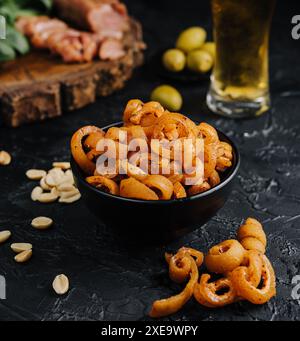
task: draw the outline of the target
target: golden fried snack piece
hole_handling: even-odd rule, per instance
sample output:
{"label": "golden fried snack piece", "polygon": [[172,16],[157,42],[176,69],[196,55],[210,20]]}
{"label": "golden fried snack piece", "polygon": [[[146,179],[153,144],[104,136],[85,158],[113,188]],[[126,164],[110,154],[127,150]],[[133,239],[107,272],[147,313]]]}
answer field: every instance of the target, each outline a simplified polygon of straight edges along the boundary
{"label": "golden fried snack piece", "polygon": [[218,134],[215,128],[208,124],[204,122],[202,122],[198,127],[200,132],[202,135],[204,139],[205,144],[209,145],[210,144],[217,144],[219,143],[219,139]]}
{"label": "golden fried snack piece", "polygon": [[101,140],[105,135],[106,134],[103,131],[99,132],[92,133],[85,139],[84,144],[85,148],[90,149],[88,150],[95,149],[96,149],[97,145],[100,139]]}
{"label": "golden fried snack piece", "polygon": [[87,177],[86,180],[88,183],[100,189],[105,192],[115,195],[119,195],[119,187],[116,182],[111,179],[108,178],[103,176],[90,176],[92,177]]}
{"label": "golden fried snack piece", "polygon": [[186,190],[185,189],[181,183],[179,182],[175,182],[173,186],[174,198],[179,199],[186,198],[187,196]]}
{"label": "golden fried snack piece", "polygon": [[143,102],[137,99],[133,99],[128,102],[124,111],[123,117],[123,121],[125,124],[126,125],[131,124],[130,122],[130,118],[134,112],[139,111],[143,106]]}
{"label": "golden fried snack piece", "polygon": [[192,186],[188,188],[188,192],[189,196],[191,196],[196,195],[207,191],[212,188],[211,187],[209,183],[205,181],[201,184],[197,185],[192,185]]}
{"label": "golden fried snack piece", "polygon": [[169,275],[172,280],[177,283],[181,283],[186,280],[189,274],[190,270],[190,263],[188,258],[184,257],[187,254],[194,258],[194,259],[198,268],[203,264],[204,257],[203,253],[197,250],[190,248],[183,247],[173,256],[166,253],[165,258],[169,266]]}
{"label": "golden fried snack piece", "polygon": [[151,189],[152,189],[157,193],[160,200],[170,200],[173,194],[173,186],[172,182],[165,177],[161,175],[151,175],[141,180],[146,186],[147,186]]}
{"label": "golden fried snack piece", "polygon": [[130,163],[126,160],[121,160],[120,163],[120,168],[124,171],[125,171],[128,176],[131,177],[132,177],[140,181],[141,181],[148,177],[149,175],[141,169],[141,168]]}
{"label": "golden fried snack piece", "polygon": [[129,119],[130,123],[134,125],[140,125],[143,127],[148,127],[153,125],[157,123],[158,118],[162,116],[165,112],[164,109],[159,102],[158,102],[153,101],[145,103],[139,110],[134,111]]}
{"label": "golden fried snack piece", "polygon": [[122,127],[121,130],[126,131],[128,135],[128,142],[129,142],[133,139],[141,139],[146,141],[147,139],[147,135],[146,135],[144,130],[143,127],[139,126],[137,126],[133,125],[133,126],[126,127]]}
{"label": "golden fried snack piece", "polygon": [[143,183],[137,180],[132,177],[130,177],[130,178],[122,180],[120,184],[120,194],[122,197],[138,199],[145,200],[159,200],[159,198],[157,194]]}
{"label": "golden fried snack piece", "polygon": [[204,259],[204,254],[202,252],[192,248],[191,248],[184,247],[180,248],[178,252],[181,253],[188,254],[193,257],[196,262],[196,264],[199,268],[203,263]]}
{"label": "golden fried snack piece", "polygon": [[246,267],[239,267],[233,271],[230,276],[233,284],[238,296],[243,298],[254,304],[260,305],[265,303],[269,301],[272,297],[276,295],[276,279],[273,267],[272,266],[267,257],[263,254],[262,259],[263,263],[262,268],[261,278],[263,283],[261,288],[257,288],[249,279],[248,270]]}
{"label": "golden fried snack piece", "polygon": [[181,309],[188,300],[192,297],[194,290],[195,284],[197,283],[199,275],[198,272],[198,268],[196,262],[190,255],[186,254],[182,257],[186,258],[190,265],[190,269],[189,273],[190,275],[190,279],[185,288],[180,294],[173,296],[169,298],[155,301],[152,306],[149,316],[153,318],[158,318],[170,315],[175,313]]}
{"label": "golden fried snack piece", "polygon": [[220,177],[217,171],[215,169],[210,175],[208,181],[211,187],[214,187],[220,184],[221,180],[220,181]]}
{"label": "golden fried snack piece", "polygon": [[215,144],[207,144],[209,145],[205,145],[204,152],[204,174],[205,178],[209,178],[211,175],[215,170],[217,162],[217,149]]}
{"label": "golden fried snack piece", "polygon": [[264,254],[265,254],[266,250],[266,247],[257,239],[252,237],[248,237],[241,240],[241,243],[246,250],[256,250],[261,253]]}
{"label": "golden fried snack piece", "polygon": [[245,250],[241,244],[236,240],[227,240],[211,248],[205,258],[205,263],[208,270],[215,273],[221,274],[225,274],[231,271],[240,266],[243,261],[245,254]]}
{"label": "golden fried snack piece", "polygon": [[226,142],[224,142],[220,141],[218,147],[218,152],[216,168],[217,171],[223,172],[228,168],[232,166],[232,161],[233,157],[232,150],[232,146]]}
{"label": "golden fried snack piece", "polygon": [[[211,308],[216,308],[225,306],[233,303],[237,300],[237,296],[236,291],[231,280],[227,278],[222,278],[218,280],[213,282],[209,282],[211,276],[208,274],[204,274],[201,276],[200,283],[195,284],[194,292],[194,296],[197,301],[202,305]],[[220,294],[218,292],[226,290]]]}
{"label": "golden fried snack piece", "polygon": [[[248,275],[248,279],[255,288],[257,288],[260,283],[261,279],[262,267],[263,263],[262,258],[262,254],[255,250],[250,250],[245,253],[245,255],[244,259],[242,263],[242,266],[247,268]],[[231,279],[231,276],[232,272],[228,273],[227,277]]]}
{"label": "golden fried snack piece", "polygon": [[168,176],[168,178],[174,185],[177,182],[181,183],[184,177],[183,174],[175,174]]}
{"label": "golden fried snack piece", "polygon": [[86,155],[88,159],[94,162],[96,162],[97,157],[98,157],[103,153],[99,151],[98,151],[95,149],[90,149],[92,150],[88,151]]}
{"label": "golden fried snack piece", "polygon": [[83,148],[83,139],[89,135],[93,133],[97,133],[102,134],[103,132],[100,128],[93,126],[85,126],[76,131],[73,135],[71,141],[71,152],[74,159],[78,165],[86,174],[91,175],[94,173],[96,167],[95,163],[90,160],[87,156]]}
{"label": "golden fried snack piece", "polygon": [[194,122],[187,117],[181,114],[177,113],[170,113],[168,112],[161,116],[158,120],[154,128],[152,138],[161,140],[162,139],[175,140],[181,138],[193,138],[197,137],[198,131],[197,127]]}
{"label": "golden fried snack piece", "polygon": [[245,249],[250,250],[256,250],[264,254],[265,252],[266,247],[267,243],[267,239],[265,233],[261,224],[257,220],[252,218],[248,218],[242,226],[238,229],[237,236],[238,239]]}
{"label": "golden fried snack piece", "polygon": [[109,128],[105,135],[105,136],[106,139],[110,139],[114,141],[120,141],[120,137],[125,136],[125,131],[120,128],[116,127],[112,127],[110,128]]}

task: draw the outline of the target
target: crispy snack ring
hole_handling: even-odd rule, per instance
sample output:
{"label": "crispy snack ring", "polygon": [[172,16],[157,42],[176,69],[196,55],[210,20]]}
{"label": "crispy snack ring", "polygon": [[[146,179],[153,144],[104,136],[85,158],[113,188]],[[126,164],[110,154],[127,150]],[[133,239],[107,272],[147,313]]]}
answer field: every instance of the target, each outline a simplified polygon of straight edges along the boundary
{"label": "crispy snack ring", "polygon": [[144,184],[154,191],[158,196],[160,200],[170,200],[173,194],[173,186],[172,182],[165,177],[161,175],[151,175],[141,180]]}
{"label": "crispy snack ring", "polygon": [[263,264],[262,265],[262,272],[261,276],[263,284],[262,283],[262,288],[258,288],[253,285],[249,279],[248,270],[246,267],[239,267],[232,272],[231,277],[232,282],[237,293],[240,297],[244,298],[250,302],[258,305],[263,304],[269,301],[272,297],[276,295],[276,280],[274,271],[272,266],[267,257],[264,254],[262,257]]}
{"label": "crispy snack ring", "polygon": [[147,103],[146,103],[138,110],[134,111],[129,119],[130,123],[134,124],[135,125],[140,125],[143,127],[151,126],[155,124],[160,117],[165,113],[164,109],[161,105],[161,104],[157,102],[152,101]]}
{"label": "crispy snack ring", "polygon": [[205,178],[209,178],[211,175],[215,170],[217,162],[217,152],[216,145],[214,144],[207,144],[209,145],[205,145],[204,154],[204,174]]}
{"label": "crispy snack ring", "polygon": [[224,142],[220,141],[218,147],[218,155],[217,159],[216,170],[223,172],[228,168],[232,166],[232,161],[233,157],[232,150],[232,146],[226,142]]}
{"label": "crispy snack ring", "polygon": [[257,220],[252,218],[248,218],[242,226],[238,229],[237,236],[238,239],[244,247],[245,249],[250,250],[257,250],[262,253],[265,253],[265,249],[267,244],[267,241],[265,233],[263,230],[262,226]]}
{"label": "crispy snack ring", "polygon": [[[195,284],[194,292],[194,296],[197,301],[202,305],[211,308],[216,308],[225,306],[234,303],[237,299],[236,291],[233,284],[231,280],[227,278],[222,278],[214,282],[209,282],[211,276],[208,274],[204,274],[201,276],[200,283]],[[228,290],[224,293],[217,293],[223,290]]]}
{"label": "crispy snack ring", "polygon": [[238,241],[234,240],[227,240],[211,248],[205,258],[205,263],[208,270],[215,273],[221,274],[225,274],[233,270],[241,264],[244,258],[245,253],[245,249],[243,247]]}
{"label": "crispy snack ring", "polygon": [[94,173],[96,167],[94,162],[91,161],[87,156],[83,148],[83,139],[89,135],[93,133],[97,133],[101,134],[102,132],[103,131],[99,128],[94,126],[85,126],[76,131],[72,137],[71,142],[71,152],[74,159],[79,166],[86,174],[90,175]]}
{"label": "crispy snack ring", "polygon": [[183,247],[181,248],[180,248],[178,252],[181,253],[188,254],[193,257],[195,261],[197,266],[199,267],[203,264],[204,258],[204,254],[201,252],[197,250],[192,248]]}
{"label": "crispy snack ring", "polygon": [[[155,127],[154,126],[153,134],[152,138],[157,139],[162,139],[167,138],[168,140],[175,138],[175,139],[182,138],[191,138],[197,136],[197,126],[190,119],[183,115],[178,113],[166,113],[159,118]],[[172,137],[169,135],[166,136],[166,133],[170,133],[170,126],[172,127],[173,133],[176,129],[176,136],[172,135]]]}
{"label": "crispy snack ring", "polygon": [[197,283],[199,275],[197,265],[194,259],[190,255],[186,254],[184,256],[190,264],[190,279],[185,288],[180,294],[173,296],[169,298],[155,301],[152,306],[150,313],[149,312],[150,317],[158,318],[170,315],[180,310],[188,300],[192,297],[194,290],[195,284]]}
{"label": "crispy snack ring", "polygon": [[122,170],[126,171],[127,175],[141,181],[148,177],[149,175],[141,169],[141,168],[130,163],[126,160],[121,160],[120,162],[120,166]]}
{"label": "crispy snack ring", "polygon": [[127,198],[131,198],[145,200],[159,200],[159,198],[157,194],[143,183],[137,180],[132,177],[130,177],[130,178],[122,180],[120,186],[120,195]]}
{"label": "crispy snack ring", "polygon": [[97,158],[102,154],[104,153],[99,151],[98,151],[95,149],[91,149],[88,153],[87,151],[86,157],[87,155],[87,158],[95,163]]}
{"label": "crispy snack ring", "polygon": [[88,135],[84,142],[84,147],[90,150],[92,149],[96,149],[98,143],[100,139],[102,139],[105,135],[103,131],[99,132],[91,133],[92,134]]}
{"label": "crispy snack ring", "polygon": [[194,259],[198,268],[203,264],[204,257],[203,253],[197,250],[190,248],[182,247],[174,256],[170,254],[166,253],[165,256],[166,261],[169,265],[169,273],[170,277],[173,281],[177,283],[181,283],[186,280],[189,274],[190,270],[190,263],[188,259],[184,256],[187,254],[194,258]]}
{"label": "crispy snack ring", "polygon": [[103,176],[90,176],[92,177],[87,177],[86,180],[88,183],[98,188],[100,188],[105,192],[107,192],[114,195],[119,195],[119,188],[116,182]]}
{"label": "crispy snack ring", "polygon": [[212,170],[214,171],[210,174],[208,181],[211,187],[214,187],[220,184],[221,180],[220,181],[220,177],[217,171],[216,170]]}
{"label": "crispy snack ring", "polygon": [[185,189],[181,183],[180,182],[176,182],[173,184],[173,188],[174,196],[177,200],[178,199],[186,198],[187,196],[186,190]]}
{"label": "crispy snack ring", "polygon": [[126,125],[130,124],[130,118],[135,111],[139,111],[143,106],[143,102],[137,99],[133,99],[128,102],[124,111],[123,118],[123,120]]}
{"label": "crispy snack ring", "polygon": [[265,246],[257,239],[252,237],[249,237],[242,239],[240,242],[243,247],[247,250],[255,250],[263,254],[265,254],[266,250]]}
{"label": "crispy snack ring", "polygon": [[202,184],[196,185],[191,186],[188,190],[188,194],[191,196],[196,195],[207,191],[212,188],[208,182],[203,182]]}
{"label": "crispy snack ring", "polygon": [[124,127],[126,128],[121,128],[121,130],[126,131],[128,135],[128,139],[129,143],[132,139],[140,139],[147,140],[147,136],[142,126],[135,126]]}
{"label": "crispy snack ring", "polygon": [[179,252],[173,256],[168,260],[167,260],[169,264],[169,275],[171,280],[177,283],[183,283],[188,277],[190,273],[191,267],[190,259],[187,257],[185,257],[186,253],[181,253]]}
{"label": "crispy snack ring", "polygon": [[[248,279],[255,288],[257,288],[260,283],[261,279],[262,267],[263,263],[262,260],[262,256],[259,252],[254,250],[250,250],[245,253],[245,257],[241,265],[247,268],[248,275]],[[231,276],[232,272],[227,274],[227,278],[231,278]]]}
{"label": "crispy snack ring", "polygon": [[210,125],[204,122],[202,122],[198,127],[200,132],[204,138],[205,144],[217,144],[219,143],[219,139],[218,134],[215,128],[214,128]]}

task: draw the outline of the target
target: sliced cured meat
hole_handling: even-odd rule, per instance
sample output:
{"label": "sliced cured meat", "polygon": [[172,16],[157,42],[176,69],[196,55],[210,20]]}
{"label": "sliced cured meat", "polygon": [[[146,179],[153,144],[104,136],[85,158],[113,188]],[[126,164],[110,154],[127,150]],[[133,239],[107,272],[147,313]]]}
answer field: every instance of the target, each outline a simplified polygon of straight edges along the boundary
{"label": "sliced cured meat", "polygon": [[116,60],[124,56],[125,55],[125,51],[122,44],[119,40],[109,38],[109,39],[104,40],[101,45],[99,51],[99,55],[100,59],[105,60]]}
{"label": "sliced cured meat", "polygon": [[104,38],[100,34],[78,31],[67,26],[63,21],[57,19],[53,19],[43,16],[41,17],[22,17],[18,19],[16,24],[18,29],[30,39],[33,46],[37,48],[49,49],[52,53],[60,55],[65,62],[90,62],[96,57],[105,60],[114,60],[123,57],[125,54],[121,41],[114,38]]}
{"label": "sliced cured meat", "polygon": [[104,38],[110,37],[112,38],[121,39],[124,31],[128,29],[129,25],[129,21],[126,6],[117,0],[54,0],[54,3],[60,16],[64,19],[73,23],[79,27],[98,33]]}

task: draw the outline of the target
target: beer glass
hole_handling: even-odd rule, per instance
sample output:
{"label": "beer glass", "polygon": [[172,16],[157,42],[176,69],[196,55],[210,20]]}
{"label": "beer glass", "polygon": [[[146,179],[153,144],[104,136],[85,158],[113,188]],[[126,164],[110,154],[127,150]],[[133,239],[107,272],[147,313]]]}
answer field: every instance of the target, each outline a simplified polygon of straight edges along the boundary
{"label": "beer glass", "polygon": [[208,107],[214,112],[229,117],[236,118],[240,118],[252,116],[259,116],[270,108],[268,51],[269,47],[269,34],[273,12],[276,0],[212,0],[212,7],[214,30],[214,40],[216,44],[216,61],[212,75],[210,88],[207,98]]}

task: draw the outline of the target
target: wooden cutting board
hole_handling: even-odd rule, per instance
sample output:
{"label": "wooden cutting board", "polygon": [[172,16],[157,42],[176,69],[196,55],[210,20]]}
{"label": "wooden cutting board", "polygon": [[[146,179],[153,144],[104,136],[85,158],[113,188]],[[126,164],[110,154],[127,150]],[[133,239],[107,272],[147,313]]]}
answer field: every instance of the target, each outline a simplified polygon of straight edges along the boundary
{"label": "wooden cutting board", "polygon": [[115,61],[95,61],[91,63],[79,64],[66,64],[59,57],[51,55],[48,51],[35,51],[12,62],[0,63],[0,122],[13,127],[17,127],[23,124],[54,117],[59,116],[64,112],[74,110],[82,107],[95,101],[98,96],[106,96],[123,87],[125,83],[131,76],[133,69],[143,63],[143,44],[141,27],[139,23],[131,19],[131,29],[124,38],[127,53],[122,59]]}

